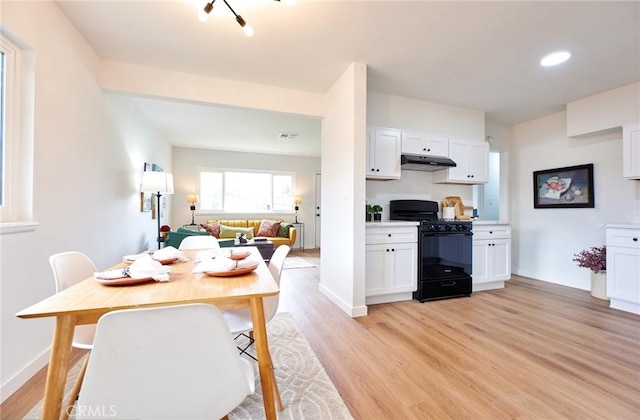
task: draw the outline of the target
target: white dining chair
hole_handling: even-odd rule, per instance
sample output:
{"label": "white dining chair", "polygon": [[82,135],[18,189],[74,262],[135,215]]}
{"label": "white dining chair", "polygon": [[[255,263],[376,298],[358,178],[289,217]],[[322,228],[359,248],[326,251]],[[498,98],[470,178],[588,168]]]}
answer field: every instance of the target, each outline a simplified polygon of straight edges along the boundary
{"label": "white dining chair", "polygon": [[[53,272],[55,284],[56,292],[57,293],[86,279],[92,276],[97,270],[91,259],[82,253],[74,251],[55,254],[49,257],[49,262]],[[96,326],[94,323],[90,325],[77,325],[75,329],[72,343],[72,347],[90,350],[92,349]],[[81,387],[86,369],[88,358],[85,358],[70,394],[69,398],[64,407],[63,419],[68,418],[68,412],[75,402]]]}
{"label": "white dining chair", "polygon": [[123,419],[222,419],[255,390],[255,372],[252,364],[240,357],[226,322],[217,308],[206,304],[183,305],[123,310],[106,313],[98,322],[97,331],[83,386],[75,411],[77,419],[96,418]]}
{"label": "white dining chair", "polygon": [[216,237],[212,236],[198,235],[194,235],[185,237],[181,242],[179,246],[179,250],[194,249],[219,249],[220,247],[219,243]]}
{"label": "white dining chair", "polygon": [[[243,309],[224,311],[222,314],[230,329],[234,337],[243,336],[249,339],[248,344],[243,347],[238,347],[241,354],[246,354],[255,359],[253,356],[246,352],[249,347],[253,344],[253,326],[250,308],[243,308]],[[289,245],[280,245],[273,254],[270,260],[268,267],[276,283],[280,286],[280,280],[284,261],[290,251]],[[263,298],[263,304],[265,319],[266,323],[270,322],[276,314],[279,302],[279,293],[278,295]],[[279,411],[282,411],[282,404],[278,386],[274,373],[273,377],[275,396]]]}

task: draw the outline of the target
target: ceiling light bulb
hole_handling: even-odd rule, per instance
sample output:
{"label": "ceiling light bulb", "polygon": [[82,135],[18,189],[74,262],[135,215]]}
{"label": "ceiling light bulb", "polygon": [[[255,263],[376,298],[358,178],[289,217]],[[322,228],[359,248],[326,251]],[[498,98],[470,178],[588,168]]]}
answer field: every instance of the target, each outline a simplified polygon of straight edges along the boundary
{"label": "ceiling light bulb", "polygon": [[213,0],[211,3],[207,3],[204,7],[203,9],[199,10],[198,15],[198,17],[201,22],[206,22],[208,19],[211,12],[213,8]]}
{"label": "ceiling light bulb", "polygon": [[562,63],[568,60],[571,56],[570,52],[564,51],[559,51],[547,55],[541,59],[540,64],[545,67],[552,66]]}
{"label": "ceiling light bulb", "polygon": [[240,15],[236,15],[236,20],[238,23],[242,28],[244,32],[247,37],[251,37],[252,36],[254,32],[252,26],[246,23],[246,22]]}
{"label": "ceiling light bulb", "polygon": [[244,26],[243,29],[244,32],[247,37],[251,37],[254,33],[252,26],[247,24],[247,25]]}
{"label": "ceiling light bulb", "polygon": [[209,16],[204,10],[200,10],[199,12],[198,10],[198,18],[201,22],[205,22],[207,21]]}

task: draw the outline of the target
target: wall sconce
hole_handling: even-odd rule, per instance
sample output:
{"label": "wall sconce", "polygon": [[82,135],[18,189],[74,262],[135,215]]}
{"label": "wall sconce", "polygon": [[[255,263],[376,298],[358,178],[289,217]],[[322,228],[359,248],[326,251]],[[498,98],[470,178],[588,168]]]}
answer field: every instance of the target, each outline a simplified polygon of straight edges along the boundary
{"label": "wall sconce", "polygon": [[187,196],[187,202],[190,203],[190,209],[192,213],[192,218],[191,222],[189,226],[196,226],[195,222],[194,215],[196,208],[195,204],[198,203],[198,195],[194,194],[190,194],[188,195]]}
{"label": "wall sconce", "polygon": [[160,197],[164,194],[169,195],[174,193],[173,178],[172,174],[165,172],[145,171],[143,173],[141,187],[141,192],[150,193],[154,193],[157,197],[157,209],[158,213],[157,220],[158,238],[157,236],[158,248],[159,250],[161,247],[161,243],[164,242],[164,238],[162,237],[160,227],[161,227],[160,206]]}
{"label": "wall sconce", "polygon": [[300,196],[296,196],[295,198],[294,196],[294,200],[295,208],[294,206],[295,212],[295,223],[298,223],[298,218],[299,204],[303,203],[302,202],[302,198]]}

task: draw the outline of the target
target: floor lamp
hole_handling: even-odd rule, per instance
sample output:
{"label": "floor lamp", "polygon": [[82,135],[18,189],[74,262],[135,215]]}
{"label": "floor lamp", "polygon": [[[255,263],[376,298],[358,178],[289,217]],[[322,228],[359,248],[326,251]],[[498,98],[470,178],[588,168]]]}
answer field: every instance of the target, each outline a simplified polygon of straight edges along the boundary
{"label": "floor lamp", "polygon": [[161,225],[160,208],[160,198],[163,194],[170,195],[174,193],[173,181],[173,177],[171,173],[150,171],[144,171],[142,178],[141,192],[146,193],[154,193],[157,197],[157,234],[158,249],[161,249],[161,244],[164,240],[161,235],[160,229]]}

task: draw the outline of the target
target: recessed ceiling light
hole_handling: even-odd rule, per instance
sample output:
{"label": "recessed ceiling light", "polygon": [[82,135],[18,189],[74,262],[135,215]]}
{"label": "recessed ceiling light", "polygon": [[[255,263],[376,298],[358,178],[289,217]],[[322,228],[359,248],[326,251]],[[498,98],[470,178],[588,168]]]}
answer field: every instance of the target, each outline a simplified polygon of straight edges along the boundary
{"label": "recessed ceiling light", "polygon": [[570,53],[566,51],[557,51],[547,55],[541,59],[540,64],[545,67],[557,65],[566,61],[571,57]]}

